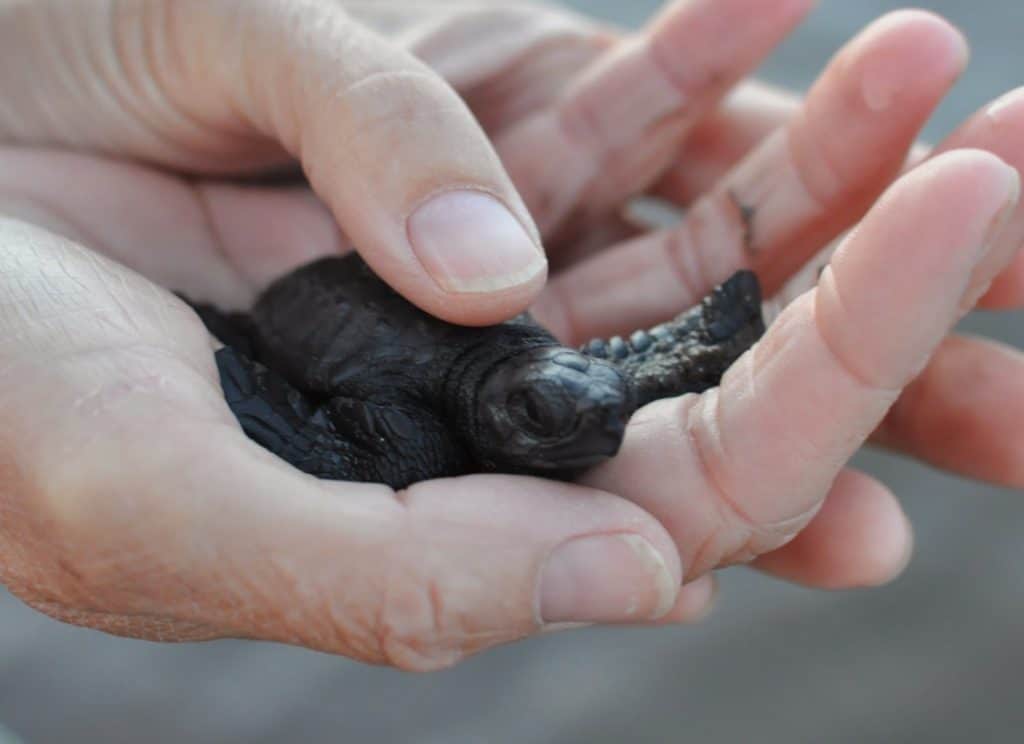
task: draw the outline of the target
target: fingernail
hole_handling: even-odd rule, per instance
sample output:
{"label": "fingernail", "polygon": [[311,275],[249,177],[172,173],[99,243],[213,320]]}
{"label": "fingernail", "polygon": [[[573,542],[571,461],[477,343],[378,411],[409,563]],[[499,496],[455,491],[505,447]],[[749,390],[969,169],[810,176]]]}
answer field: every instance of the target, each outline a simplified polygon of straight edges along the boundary
{"label": "fingernail", "polygon": [[1012,218],[1018,205],[1021,193],[1021,181],[1019,173],[1013,167],[1003,163],[1002,165],[1005,182],[1005,193],[1003,205],[991,218],[986,232],[985,240],[977,258],[977,263],[982,264],[995,246],[999,243],[1000,236]]}
{"label": "fingernail", "polygon": [[414,252],[426,270],[441,288],[450,293],[484,293],[520,286],[532,280],[545,269],[546,260],[540,248],[521,223],[506,206],[489,194],[473,191],[453,191],[440,194],[421,205],[407,221],[408,236]]}
{"label": "fingernail", "polygon": [[1006,182],[1006,195],[1004,204],[993,216],[986,231],[985,239],[975,259],[976,263],[969,286],[961,302],[961,310],[971,309],[985,293],[995,277],[1013,257],[1019,247],[1016,240],[1007,239],[1006,231],[1015,218],[1021,194],[1021,179],[1016,169],[1004,163]]}
{"label": "fingernail", "polygon": [[1000,209],[992,217],[985,235],[985,241],[977,260],[979,266],[984,266],[991,260],[993,251],[1002,243],[1001,239],[1017,211],[1017,207],[1021,198],[1021,178],[1015,167],[1004,164],[1007,191],[1006,200]]}
{"label": "fingernail", "polygon": [[1024,100],[1024,87],[1020,87],[1005,94],[996,100],[987,108],[985,113],[988,118],[993,124],[997,125],[1001,124],[1008,115],[1011,114],[1018,104]]}
{"label": "fingernail", "polygon": [[544,623],[602,623],[640,621],[655,619],[667,613],[673,606],[679,587],[673,579],[662,556],[648,541],[637,535],[605,535],[577,538],[559,546],[548,559],[542,572],[540,586],[540,614]]}

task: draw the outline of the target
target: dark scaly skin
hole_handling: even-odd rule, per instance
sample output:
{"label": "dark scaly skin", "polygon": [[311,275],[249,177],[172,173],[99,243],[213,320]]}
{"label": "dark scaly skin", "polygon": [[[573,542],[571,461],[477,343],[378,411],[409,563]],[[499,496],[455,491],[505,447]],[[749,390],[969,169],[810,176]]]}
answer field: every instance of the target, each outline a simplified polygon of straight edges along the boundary
{"label": "dark scaly skin", "polygon": [[759,281],[752,272],[740,271],[696,305],[670,322],[635,332],[627,339],[594,340],[581,349],[586,353],[597,358],[611,360],[630,380],[636,395],[638,407],[658,399],[702,392],[718,385],[726,368],[759,339],[764,332]]}
{"label": "dark scaly skin", "polygon": [[763,334],[759,287],[755,275],[742,271],[678,319],[624,339],[594,340],[578,351],[563,346],[527,314],[493,327],[471,328],[446,323],[414,307],[378,278],[356,254],[319,260],[278,280],[258,299],[250,314],[224,314],[208,306],[194,305],[210,332],[226,344],[216,357],[227,402],[251,439],[307,473],[329,479],[380,482],[399,488],[424,479],[488,471],[570,478],[617,453],[630,415],[640,406],[655,399],[702,391],[717,385],[723,372]]}

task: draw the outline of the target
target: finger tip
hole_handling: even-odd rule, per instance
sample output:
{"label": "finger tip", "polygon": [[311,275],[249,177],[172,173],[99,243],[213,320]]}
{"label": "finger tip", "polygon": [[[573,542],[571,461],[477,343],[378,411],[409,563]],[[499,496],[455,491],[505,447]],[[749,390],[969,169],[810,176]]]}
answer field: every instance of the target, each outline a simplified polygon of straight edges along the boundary
{"label": "finger tip", "polygon": [[899,10],[886,15],[869,26],[843,53],[847,66],[857,69],[861,82],[861,94],[867,107],[873,111],[893,111],[897,101],[904,107],[911,101],[926,101],[931,106],[937,105],[939,98],[962,73],[969,59],[969,47],[963,34],[946,20],[931,12],[920,10]]}
{"label": "finger tip", "polygon": [[970,46],[963,32],[944,17],[932,11],[914,8],[909,8],[892,11],[886,14],[869,27],[868,32],[876,38],[894,33],[898,34],[901,41],[910,42],[918,52],[926,52],[935,59],[948,60],[954,67],[962,70],[967,64],[970,53]]}
{"label": "finger tip", "polygon": [[681,624],[696,624],[704,621],[714,612],[720,591],[720,585],[714,574],[707,574],[682,587],[673,609],[661,620]]}
{"label": "finger tip", "polygon": [[891,582],[901,575],[908,565],[913,550],[913,530],[899,502],[888,488],[869,475],[851,470],[841,472],[822,508],[805,530],[780,549],[759,558],[756,562],[758,568],[783,579],[819,589],[837,591],[881,586]]}
{"label": "finger tip", "polygon": [[879,538],[874,555],[863,561],[858,576],[851,576],[848,581],[837,583],[835,589],[877,588],[894,583],[904,574],[913,557],[914,545],[913,531],[908,520],[904,517],[902,521],[906,524],[905,528],[901,527],[887,538]]}
{"label": "finger tip", "polygon": [[920,214],[918,231],[922,239],[931,228],[941,235],[960,234],[965,236],[961,242],[982,247],[986,245],[983,234],[989,231],[994,219],[1016,199],[1019,192],[1020,177],[1017,171],[996,154],[979,148],[961,148],[937,155],[897,181],[883,196],[872,215],[901,213],[901,218],[911,213]]}
{"label": "finger tip", "polygon": [[879,587],[891,583],[904,573],[912,558],[914,545],[914,534],[912,525],[899,502],[889,490],[868,475],[850,472],[850,477],[860,478],[865,482],[857,495],[857,502],[846,506],[850,513],[845,520],[850,528],[849,553],[836,555],[835,569],[831,588],[836,589]]}

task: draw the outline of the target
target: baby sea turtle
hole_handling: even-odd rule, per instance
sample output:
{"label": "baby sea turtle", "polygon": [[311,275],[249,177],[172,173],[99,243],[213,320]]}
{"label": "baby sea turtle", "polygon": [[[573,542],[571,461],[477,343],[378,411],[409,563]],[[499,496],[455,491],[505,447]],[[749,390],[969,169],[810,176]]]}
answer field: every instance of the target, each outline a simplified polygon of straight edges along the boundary
{"label": "baby sea turtle", "polygon": [[754,274],[741,271],[677,319],[623,339],[595,340],[576,350],[565,347],[526,313],[502,324],[481,328],[456,326],[428,315],[401,297],[374,274],[357,253],[315,261],[276,281],[260,296],[249,314],[227,314],[205,305],[193,305],[211,333],[226,345],[215,355],[226,400],[249,437],[303,471],[323,478],[385,483],[397,489],[430,478],[489,471],[570,478],[618,452],[628,419],[638,407],[659,398],[703,391],[718,384],[722,373],[764,333],[759,284]]}

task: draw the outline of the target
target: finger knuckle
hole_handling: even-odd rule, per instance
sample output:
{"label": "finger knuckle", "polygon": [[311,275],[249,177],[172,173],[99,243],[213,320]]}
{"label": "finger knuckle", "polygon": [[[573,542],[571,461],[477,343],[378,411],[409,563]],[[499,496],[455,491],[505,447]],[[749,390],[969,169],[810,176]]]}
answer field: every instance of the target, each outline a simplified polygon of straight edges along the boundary
{"label": "finger knuckle", "polygon": [[802,186],[807,197],[818,211],[827,211],[843,193],[856,174],[849,159],[849,149],[845,139],[835,137],[832,129],[807,125],[803,128],[809,133],[802,137],[793,136],[792,129],[786,130],[785,139],[797,182]]}
{"label": "finger knuckle", "polygon": [[845,329],[858,327],[857,319],[853,318],[844,300],[842,289],[834,271],[827,267],[819,281],[819,287],[813,297],[812,316],[817,337],[836,370],[849,382],[854,390],[864,393],[867,398],[877,398],[886,403],[886,409],[897,399],[906,381],[903,374],[886,376],[880,373],[889,365],[871,363],[873,358],[863,344],[856,344],[856,336],[842,333]]}
{"label": "finger knuckle", "polygon": [[730,459],[721,436],[718,389],[713,389],[702,395],[685,399],[679,413],[681,421],[679,425],[691,452],[696,466],[696,474],[703,488],[722,509],[726,520],[736,524],[749,531],[756,527],[757,522],[740,503],[735,493],[735,488],[728,475]]}
{"label": "finger knuckle", "polygon": [[415,585],[409,585],[399,590],[387,593],[371,630],[375,644],[385,662],[406,671],[432,671],[450,667],[463,658],[458,639],[463,635],[454,620],[446,599],[445,589],[436,580],[427,578]]}

